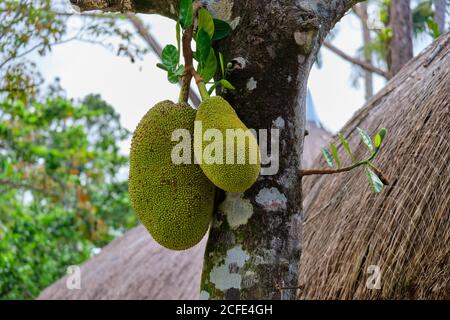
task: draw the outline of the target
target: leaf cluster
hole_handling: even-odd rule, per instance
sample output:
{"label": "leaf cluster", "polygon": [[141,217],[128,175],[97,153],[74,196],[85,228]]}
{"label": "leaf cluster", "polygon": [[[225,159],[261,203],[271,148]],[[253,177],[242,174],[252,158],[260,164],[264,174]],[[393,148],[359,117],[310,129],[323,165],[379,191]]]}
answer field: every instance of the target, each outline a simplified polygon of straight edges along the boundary
{"label": "leaf cluster", "polygon": [[[226,22],[212,17],[210,13],[204,8],[198,9],[197,19],[194,18],[193,0],[180,0],[179,20],[176,26],[177,47],[170,44],[164,47],[162,55],[162,63],[157,64],[158,67],[166,71],[170,83],[178,83],[183,75],[185,70],[184,65],[180,64],[180,58],[181,54],[180,41],[182,34],[195,23],[194,34],[194,38],[196,45],[196,50],[192,56],[197,62],[197,72],[202,78],[204,83],[212,84],[209,90],[210,95],[219,85],[226,90],[234,90],[233,85],[226,79],[228,68],[226,67],[222,53],[216,51],[213,46],[214,42],[227,38],[231,34],[232,30],[231,26]],[[220,80],[210,82],[219,71],[220,76]]]}
{"label": "leaf cluster", "polygon": [[[360,166],[363,166],[369,180],[370,185],[375,193],[379,193],[383,189],[384,184],[376,172],[377,171],[372,162],[379,152],[386,135],[387,130],[383,128],[376,134],[373,141],[367,132],[358,127],[357,130],[363,142],[369,150],[370,154],[366,159],[361,160],[357,160],[351,150],[349,143],[341,133],[338,133],[338,137],[343,147],[350,157],[352,163],[346,168],[350,170]],[[335,144],[331,142],[330,149],[322,148],[322,153],[329,167],[340,169],[342,168],[342,162]]]}

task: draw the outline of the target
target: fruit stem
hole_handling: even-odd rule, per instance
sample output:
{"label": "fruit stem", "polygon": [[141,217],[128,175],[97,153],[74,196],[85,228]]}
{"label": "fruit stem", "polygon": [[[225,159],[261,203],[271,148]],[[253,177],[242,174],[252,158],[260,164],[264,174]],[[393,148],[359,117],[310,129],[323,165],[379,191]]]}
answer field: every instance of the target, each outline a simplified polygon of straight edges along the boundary
{"label": "fruit stem", "polygon": [[210,97],[210,96],[206,87],[205,83],[202,81],[198,82],[197,81],[197,86],[202,99],[203,100],[204,100]]}
{"label": "fruit stem", "polygon": [[179,99],[179,103],[183,103],[188,101],[190,88],[190,84],[192,79],[193,73],[192,74],[193,66],[193,57],[191,45],[192,40],[193,36],[194,25],[193,23],[191,27],[190,27],[184,32],[182,37],[183,55],[185,62],[185,71],[182,79],[182,83],[180,91]]}

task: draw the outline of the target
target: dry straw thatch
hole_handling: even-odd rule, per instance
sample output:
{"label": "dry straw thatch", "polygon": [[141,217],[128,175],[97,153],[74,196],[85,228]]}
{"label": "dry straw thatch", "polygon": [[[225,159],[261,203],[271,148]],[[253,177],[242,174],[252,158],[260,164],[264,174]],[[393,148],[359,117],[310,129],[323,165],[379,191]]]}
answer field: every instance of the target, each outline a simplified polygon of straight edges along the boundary
{"label": "dry straw thatch", "polygon": [[37,299],[67,299],[71,300],[86,299],[194,299],[199,297],[199,284],[206,238],[199,244],[193,248],[183,251],[172,251],[159,246],[150,236],[144,227],[140,225],[126,233],[102,249],[101,253],[81,265],[81,288],[77,290],[71,290],[67,288],[68,275],[62,278],[44,290]]}
{"label": "dry straw thatch", "polygon": [[[450,140],[450,33],[447,32],[408,65],[378,94],[346,124],[342,132],[354,148],[357,157],[362,158],[367,152],[355,129],[360,126],[373,136],[382,126],[389,130],[384,146],[374,163],[390,178],[390,184],[379,195],[372,192],[362,169],[331,176],[309,176],[304,178],[305,211],[303,252],[301,257],[299,298],[314,299],[344,299],[409,298],[428,299],[433,298],[450,299]],[[370,265],[379,266],[381,273],[380,289],[368,289],[367,284],[376,284],[372,272],[367,272]],[[321,159],[315,162],[315,167],[326,167],[325,161]],[[346,152],[341,145],[338,152],[342,155]]]}

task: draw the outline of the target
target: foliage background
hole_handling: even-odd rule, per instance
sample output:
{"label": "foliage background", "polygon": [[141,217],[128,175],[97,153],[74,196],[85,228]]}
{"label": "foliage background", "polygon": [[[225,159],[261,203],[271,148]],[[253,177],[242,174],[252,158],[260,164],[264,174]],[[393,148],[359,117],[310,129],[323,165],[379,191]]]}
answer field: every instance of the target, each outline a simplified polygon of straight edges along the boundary
{"label": "foliage background", "polygon": [[130,132],[121,126],[119,114],[98,95],[90,94],[80,101],[67,98],[57,79],[45,88],[38,67],[28,57],[33,51],[43,56],[52,49],[52,45],[74,39],[85,41],[103,41],[112,35],[121,40],[116,48],[119,54],[125,54],[125,50],[119,48],[127,46],[127,54],[134,48],[130,41],[130,33],[119,28],[119,20],[106,17],[99,22],[86,21],[77,28],[68,29],[67,19],[71,17],[59,13],[56,1],[25,1],[1,0],[0,5],[0,222],[0,299],[27,299],[36,297],[40,291],[65,273],[68,266],[80,263],[99,251],[101,247],[137,223],[127,196],[126,170],[128,158],[120,152],[120,144],[129,138]]}

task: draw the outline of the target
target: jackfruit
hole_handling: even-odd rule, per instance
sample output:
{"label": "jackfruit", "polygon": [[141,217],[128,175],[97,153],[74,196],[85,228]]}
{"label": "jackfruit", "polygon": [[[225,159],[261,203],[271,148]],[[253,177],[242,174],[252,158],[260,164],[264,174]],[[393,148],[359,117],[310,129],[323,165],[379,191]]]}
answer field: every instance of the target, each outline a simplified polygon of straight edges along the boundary
{"label": "jackfruit", "polygon": [[188,129],[190,138],[194,130],[194,124],[196,111],[185,104],[176,104],[170,101],[163,101],[151,108],[139,123],[132,137],[130,156],[129,187],[129,194],[132,205],[139,219],[153,237],[160,245],[173,250],[182,250],[192,247],[200,241],[207,231],[212,217],[214,203],[215,187],[203,173],[199,166],[194,163],[191,137],[189,141],[189,150],[192,161],[188,164],[175,164],[172,160],[172,150],[180,141],[172,141],[172,133],[178,129]]}
{"label": "jackfruit", "polygon": [[256,138],[238,117],[235,111],[229,103],[221,97],[215,96],[204,100],[200,105],[197,112],[194,136],[194,143],[195,157],[206,176],[218,187],[229,192],[243,192],[252,186],[258,177],[260,172],[260,151]]}

